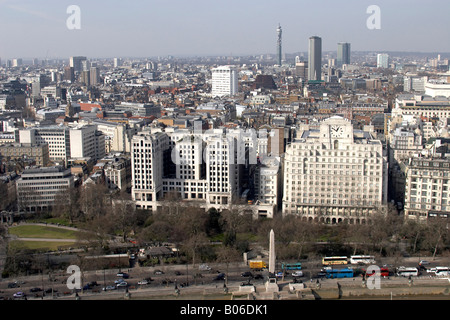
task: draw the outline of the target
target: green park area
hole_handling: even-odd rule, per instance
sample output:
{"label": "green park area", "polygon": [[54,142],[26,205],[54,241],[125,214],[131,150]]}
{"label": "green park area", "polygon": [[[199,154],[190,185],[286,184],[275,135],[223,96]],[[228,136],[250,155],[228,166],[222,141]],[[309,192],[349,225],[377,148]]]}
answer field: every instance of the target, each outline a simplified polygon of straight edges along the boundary
{"label": "green park area", "polygon": [[50,226],[34,225],[20,225],[9,228],[9,234],[14,235],[20,238],[32,238],[55,239],[75,239],[77,231],[73,230]]}
{"label": "green park area", "polygon": [[[77,234],[78,231],[53,226],[33,225],[20,225],[20,226],[9,227],[9,234],[15,236],[20,239],[12,240],[9,244],[10,248],[24,248],[32,250],[56,250],[61,247],[73,246],[76,242]],[[73,239],[73,242],[67,241]]]}

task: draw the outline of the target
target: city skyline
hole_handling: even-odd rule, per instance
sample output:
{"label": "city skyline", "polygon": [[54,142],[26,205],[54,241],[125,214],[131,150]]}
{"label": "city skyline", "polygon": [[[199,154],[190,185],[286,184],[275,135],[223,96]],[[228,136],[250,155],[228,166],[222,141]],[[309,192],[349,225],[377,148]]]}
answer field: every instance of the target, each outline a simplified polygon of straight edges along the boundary
{"label": "city skyline", "polygon": [[[440,0],[428,1],[410,1],[406,3],[393,3],[383,0],[378,2],[347,0],[345,4],[326,1],[319,4],[295,2],[283,0],[275,4],[271,1],[230,1],[211,5],[211,1],[199,0],[192,2],[176,0],[169,3],[160,0],[141,2],[136,1],[124,3],[116,1],[90,3],[84,0],[75,2],[50,0],[38,4],[27,0],[22,1],[0,0],[0,27],[3,31],[0,35],[0,59],[25,58],[54,59],[80,55],[98,58],[159,56],[199,56],[218,55],[233,56],[259,54],[276,54],[276,27],[280,24],[283,28],[283,53],[307,52],[309,36],[320,36],[323,40],[323,51],[336,51],[338,42],[352,43],[352,52],[364,51],[437,52],[450,53],[450,44],[439,39],[449,39],[450,29],[442,25],[442,21],[446,21],[445,13],[450,9],[450,3]],[[68,18],[67,8],[74,4],[80,7],[80,30],[71,30],[65,25]],[[369,29],[366,24],[371,15],[366,9],[375,3],[380,9],[380,29]],[[419,20],[423,23],[413,23]]]}

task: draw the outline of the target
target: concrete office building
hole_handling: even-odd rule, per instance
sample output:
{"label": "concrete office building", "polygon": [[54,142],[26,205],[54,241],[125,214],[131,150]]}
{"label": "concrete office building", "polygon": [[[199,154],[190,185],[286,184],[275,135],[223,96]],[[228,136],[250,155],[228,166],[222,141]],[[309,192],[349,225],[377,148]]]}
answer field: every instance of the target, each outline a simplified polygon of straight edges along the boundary
{"label": "concrete office building", "polygon": [[350,55],[351,53],[350,46],[351,48],[350,43],[338,43],[337,54],[337,59],[336,64],[337,62],[337,67],[342,67],[342,65],[346,64],[350,64]]}
{"label": "concrete office building", "polygon": [[253,186],[254,181],[258,181],[256,186],[257,200],[252,206],[240,205],[239,210],[251,212],[256,217],[273,217],[280,202],[281,189],[275,187],[281,185],[281,177],[279,167],[279,162],[273,163],[268,160],[257,169],[257,154],[261,157],[266,156],[268,137],[267,133],[258,139],[256,132],[249,132],[238,129],[234,130],[217,129],[204,132],[200,130],[171,128],[166,128],[164,132],[158,128],[153,128],[139,133],[132,138],[132,193],[137,207],[155,211],[166,204],[166,197],[176,196],[182,206],[194,204],[207,210],[213,208],[220,210],[228,209],[240,200],[247,201],[246,195]]}
{"label": "concrete office building", "polygon": [[54,205],[57,195],[74,186],[74,178],[71,173],[70,169],[66,169],[62,166],[57,166],[53,167],[25,169],[16,183],[18,204],[20,209],[26,211],[40,211],[48,209]]}
{"label": "concrete office building", "polygon": [[212,89],[211,93],[213,97],[217,97],[232,96],[238,94],[238,74],[236,66],[220,66],[212,69]]}
{"label": "concrete office building", "polygon": [[36,145],[43,144],[48,144],[49,152],[49,157],[52,162],[58,163],[62,163],[66,164],[68,159],[70,156],[70,144],[69,127],[59,126],[54,125],[56,126],[39,127],[19,130],[19,142],[23,144],[29,144]]}
{"label": "concrete office building", "polygon": [[308,81],[314,81],[321,80],[322,53],[322,38],[315,36],[309,38],[308,64]]}
{"label": "concrete office building", "polygon": [[81,72],[83,70],[83,66],[82,62],[87,60],[87,58],[83,56],[71,56],[69,60],[69,66],[72,67],[75,73],[77,72]]}
{"label": "concrete office building", "polygon": [[163,188],[164,160],[165,151],[169,150],[169,138],[165,133],[159,132],[143,131],[133,137],[132,144],[131,161],[132,183],[132,198],[135,202],[137,208],[146,209],[156,211],[158,202],[163,199]]}
{"label": "concrete office building", "polygon": [[310,128],[306,124],[299,133],[298,138],[288,145],[285,153],[284,174],[283,211],[284,215],[294,214],[306,220],[328,223],[343,223],[357,224],[366,223],[373,213],[383,208],[387,201],[387,159],[381,141],[374,139],[374,133],[369,127],[365,130],[354,130],[350,121],[337,115],[322,121],[318,129]]}
{"label": "concrete office building", "polygon": [[100,159],[105,156],[105,136],[98,130],[96,125],[85,125],[77,127],[73,128],[70,128],[70,158],[73,159],[89,158],[93,161]]}

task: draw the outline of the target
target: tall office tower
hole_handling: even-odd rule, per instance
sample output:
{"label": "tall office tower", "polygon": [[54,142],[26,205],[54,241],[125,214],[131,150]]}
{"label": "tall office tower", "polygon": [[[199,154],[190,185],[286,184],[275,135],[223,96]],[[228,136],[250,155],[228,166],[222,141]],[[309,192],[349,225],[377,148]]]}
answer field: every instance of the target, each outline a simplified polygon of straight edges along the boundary
{"label": "tall office tower", "polygon": [[350,43],[338,43],[337,56],[337,66],[340,67],[345,64],[350,64]]}
{"label": "tall office tower", "polygon": [[114,58],[113,60],[113,64],[114,68],[116,68],[122,66],[122,62],[123,62],[121,58]]}
{"label": "tall office tower", "polygon": [[80,78],[80,82],[86,84],[84,85],[89,86],[91,85],[90,80],[91,79],[90,76],[90,72],[89,70],[85,71],[83,71],[85,70],[81,71]]}
{"label": "tall office tower", "polygon": [[23,62],[24,61],[20,58],[16,58],[18,59],[13,59],[12,62],[12,67],[17,67],[22,66]]}
{"label": "tall office tower", "polygon": [[238,74],[236,66],[220,66],[212,69],[212,96],[215,97],[232,96],[238,93]]}
{"label": "tall office tower", "polygon": [[64,80],[69,81],[72,83],[75,81],[74,69],[75,68],[68,66],[64,68]]}
{"label": "tall office tower", "polygon": [[132,198],[136,203],[136,207],[155,211],[159,202],[163,197],[163,189],[164,155],[165,151],[169,149],[169,138],[165,133],[157,132],[144,131],[133,137],[132,142],[131,160],[132,170]]}
{"label": "tall office tower", "polygon": [[74,72],[80,72],[83,70],[82,65],[82,61],[88,60],[86,59],[88,58],[81,56],[72,56],[74,57],[70,57],[69,64],[70,62],[69,66],[74,68]]}
{"label": "tall office tower", "polygon": [[389,66],[389,55],[387,54],[378,54],[377,57],[377,68],[388,68]]}
{"label": "tall office tower", "polygon": [[83,60],[82,59],[81,64],[82,71],[89,71],[91,66],[91,62],[88,60]]}
{"label": "tall office tower", "polygon": [[279,25],[277,29],[277,63],[280,67],[282,64],[282,29],[280,25]]}
{"label": "tall office tower", "polygon": [[236,180],[238,177],[237,166],[237,152],[236,141],[235,139],[223,136],[214,136],[208,140],[205,152],[206,170],[206,178],[208,183],[207,188],[207,202],[212,205],[222,205],[226,206],[232,203],[236,199],[237,193]]}
{"label": "tall office tower", "polygon": [[99,68],[97,67],[91,67],[90,70],[90,85],[96,85],[98,84],[100,79],[99,75]]}
{"label": "tall office tower", "polygon": [[339,116],[335,116],[324,120],[320,123],[319,130],[306,126],[299,132],[298,137],[287,147],[285,155],[283,207],[283,214],[294,214],[306,220],[329,223],[339,223],[362,224],[368,222],[372,214],[378,212],[387,202],[387,161],[381,141],[374,138],[375,132],[367,127],[362,130],[356,130],[350,121]]}
{"label": "tall office tower", "polygon": [[315,36],[309,38],[309,42],[308,63],[308,80],[321,80],[321,76],[322,44],[322,38]]}

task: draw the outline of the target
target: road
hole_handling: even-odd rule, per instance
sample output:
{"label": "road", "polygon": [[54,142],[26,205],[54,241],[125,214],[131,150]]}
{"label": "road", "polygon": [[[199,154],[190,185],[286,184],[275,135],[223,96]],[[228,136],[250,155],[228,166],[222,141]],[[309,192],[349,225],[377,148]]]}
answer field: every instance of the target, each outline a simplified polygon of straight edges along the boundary
{"label": "road", "polygon": [[[228,274],[226,282],[228,288],[236,288],[250,280],[241,276],[243,272],[251,270],[243,263],[234,263],[227,266],[223,264],[211,264],[211,271],[200,271],[198,265],[167,265],[152,267],[136,267],[128,269],[115,269],[86,271],[82,272],[82,285],[95,281],[98,285],[88,290],[83,290],[80,295],[95,296],[99,299],[108,299],[116,297],[123,297],[126,288],[117,289],[104,292],[102,288],[115,285],[114,281],[118,279],[117,274],[120,270],[129,274],[129,278],[124,280],[128,283],[128,289],[130,293],[138,293],[143,295],[153,292],[174,292],[175,286],[180,289],[189,288],[189,290],[202,290],[202,288],[215,288],[219,292],[224,286],[224,280],[213,280],[221,272]],[[26,293],[29,298],[47,299],[52,297],[52,291],[57,298],[73,297],[73,292],[67,288],[67,284],[70,274],[62,272],[48,274],[28,276],[0,280],[0,297],[7,298],[12,298],[13,294],[19,291]],[[322,268],[320,261],[303,261],[303,269],[304,277],[299,278],[306,283],[310,282],[312,277]],[[388,264],[394,266],[417,266],[418,258],[385,258],[377,261],[377,265]],[[450,258],[441,257],[435,260],[427,259],[432,262],[429,267],[450,265]],[[264,286],[265,278],[261,279],[250,279],[252,284],[256,286]],[[399,277],[392,277],[386,281],[403,283],[406,279]],[[151,278],[149,285],[138,285],[139,280]],[[292,275],[288,275],[284,278],[280,278],[279,281],[293,281]],[[17,282],[19,287],[9,289],[7,284]],[[33,288],[40,288],[44,290],[34,293],[29,291]],[[423,276],[416,279],[431,279],[425,272]],[[359,278],[340,280],[341,281],[359,281]],[[257,272],[265,277],[268,271]],[[325,283],[330,283],[333,279],[324,279]],[[158,269],[163,274],[155,274]]]}

